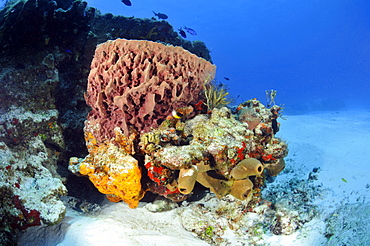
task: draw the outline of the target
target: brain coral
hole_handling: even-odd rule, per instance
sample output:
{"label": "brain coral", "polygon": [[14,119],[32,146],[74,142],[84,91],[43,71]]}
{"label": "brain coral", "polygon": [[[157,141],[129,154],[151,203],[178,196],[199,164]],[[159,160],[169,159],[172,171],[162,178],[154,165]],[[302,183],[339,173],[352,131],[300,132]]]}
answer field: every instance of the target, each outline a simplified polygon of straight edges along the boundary
{"label": "brain coral", "polygon": [[198,103],[202,96],[203,83],[209,78],[213,79],[215,71],[215,66],[205,60],[194,55],[180,47],[168,46],[150,41],[117,39],[100,44],[96,49],[88,80],[88,88],[85,96],[87,104],[93,108],[88,117],[89,124],[99,125],[99,129],[94,135],[99,142],[112,139],[115,135],[113,129],[119,126],[125,135],[129,136],[131,126],[140,132],[147,132],[153,127],[157,127],[174,109]]}

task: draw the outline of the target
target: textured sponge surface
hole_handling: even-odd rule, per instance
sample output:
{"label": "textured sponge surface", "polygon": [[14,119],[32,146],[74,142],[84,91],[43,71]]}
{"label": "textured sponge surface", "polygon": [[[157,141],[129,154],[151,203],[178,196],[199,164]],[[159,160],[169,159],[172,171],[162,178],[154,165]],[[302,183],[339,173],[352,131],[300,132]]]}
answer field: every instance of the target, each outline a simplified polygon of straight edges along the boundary
{"label": "textured sponge surface", "polygon": [[130,127],[133,127],[140,132],[147,132],[153,127],[157,127],[174,109],[198,103],[201,98],[201,92],[203,88],[203,84],[206,79],[213,79],[216,67],[209,62],[181,48],[143,40],[134,40],[116,39],[98,45],[92,63],[88,81],[88,87],[86,97],[87,104],[92,107],[88,119],[100,124],[100,133],[96,137],[99,142],[110,139],[114,136],[113,129],[118,126],[123,130],[124,134],[128,136]]}

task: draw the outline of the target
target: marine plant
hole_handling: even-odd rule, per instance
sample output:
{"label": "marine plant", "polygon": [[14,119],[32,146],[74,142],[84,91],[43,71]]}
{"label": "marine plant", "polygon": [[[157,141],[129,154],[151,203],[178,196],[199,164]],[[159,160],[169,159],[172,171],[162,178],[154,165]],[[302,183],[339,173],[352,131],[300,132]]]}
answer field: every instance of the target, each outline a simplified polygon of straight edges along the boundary
{"label": "marine plant", "polygon": [[209,75],[203,85],[204,90],[204,94],[206,98],[206,102],[204,103],[207,107],[209,111],[210,111],[215,108],[220,108],[230,103],[231,101],[226,98],[229,94],[226,89],[222,86],[217,86],[214,81],[211,80]]}
{"label": "marine plant", "polygon": [[205,230],[205,235],[211,237],[213,235],[214,227],[210,225],[211,226],[208,226]]}

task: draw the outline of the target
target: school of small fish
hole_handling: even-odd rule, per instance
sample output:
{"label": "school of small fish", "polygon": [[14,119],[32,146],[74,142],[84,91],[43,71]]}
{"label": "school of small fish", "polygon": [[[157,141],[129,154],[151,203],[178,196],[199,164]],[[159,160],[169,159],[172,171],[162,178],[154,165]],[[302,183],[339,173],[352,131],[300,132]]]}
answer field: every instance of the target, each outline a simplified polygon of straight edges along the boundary
{"label": "school of small fish", "polygon": [[[183,28],[179,28],[178,30],[181,37],[185,38],[187,37],[187,33],[191,35],[197,35],[197,33],[194,29],[184,26]],[[156,17],[160,20],[162,19],[163,20],[168,19],[168,15],[167,15],[163,13],[157,13],[153,11],[152,11]],[[127,6],[132,6],[132,4],[130,0],[121,0],[121,2],[125,4]],[[153,20],[156,20],[154,19],[156,18],[152,17]]]}

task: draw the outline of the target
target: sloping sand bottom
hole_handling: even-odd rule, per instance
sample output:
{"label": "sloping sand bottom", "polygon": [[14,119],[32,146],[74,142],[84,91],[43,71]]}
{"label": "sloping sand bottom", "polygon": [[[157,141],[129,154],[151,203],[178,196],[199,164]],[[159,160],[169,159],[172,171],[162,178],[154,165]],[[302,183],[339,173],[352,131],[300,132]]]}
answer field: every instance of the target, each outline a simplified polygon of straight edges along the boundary
{"label": "sloping sand bottom", "polygon": [[[304,183],[309,182],[311,187],[316,187],[319,192],[314,193],[309,204],[316,207],[317,215],[310,221],[303,224],[301,228],[289,235],[275,235],[270,232],[260,235],[261,239],[257,245],[363,245],[370,241],[370,234],[365,232],[369,224],[370,204],[370,162],[368,158],[370,151],[370,111],[343,111],[318,113],[307,115],[287,116],[285,120],[281,120],[281,131],[277,134],[289,144],[289,154],[286,158],[287,168],[271,183],[267,183],[266,193],[271,193],[273,189],[284,189],[289,193],[295,192],[292,188],[292,180],[299,180]],[[193,209],[189,204],[169,211],[154,213],[145,208],[146,204],[141,203],[138,209],[131,209],[124,203],[111,203],[107,202],[102,208],[101,212],[95,215],[85,215],[70,209],[63,223],[50,227],[41,227],[29,228],[20,238],[19,245],[77,245],[81,246],[110,245],[210,245],[183,228],[181,216]],[[226,239],[219,245],[226,245],[225,240],[232,245],[247,245],[248,241],[244,241],[230,229],[225,230],[222,236]]]}

